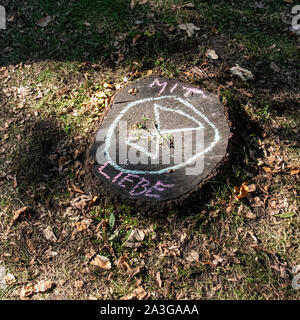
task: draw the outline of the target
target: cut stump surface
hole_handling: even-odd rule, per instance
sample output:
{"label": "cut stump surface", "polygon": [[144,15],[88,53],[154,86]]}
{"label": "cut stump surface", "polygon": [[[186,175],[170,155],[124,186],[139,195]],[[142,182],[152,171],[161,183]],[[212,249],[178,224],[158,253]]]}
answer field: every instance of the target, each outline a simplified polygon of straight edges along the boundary
{"label": "cut stump surface", "polygon": [[109,194],[116,195],[120,198],[154,203],[183,198],[197,188],[214,175],[228,154],[228,144],[231,137],[230,125],[224,105],[220,101],[218,95],[193,87],[188,84],[159,77],[148,77],[140,80],[117,93],[111,106],[96,133],[89,151],[89,158],[90,168],[98,182]]}

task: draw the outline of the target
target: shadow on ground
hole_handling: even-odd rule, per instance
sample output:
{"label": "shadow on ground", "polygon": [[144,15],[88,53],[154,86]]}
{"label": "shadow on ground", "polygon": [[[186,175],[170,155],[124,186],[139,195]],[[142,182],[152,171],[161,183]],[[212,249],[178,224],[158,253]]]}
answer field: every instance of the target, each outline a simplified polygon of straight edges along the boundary
{"label": "shadow on ground", "polygon": [[[23,1],[13,0],[15,1],[4,1],[3,5],[6,7],[9,18],[7,29],[0,35],[1,51],[0,64],[5,65],[29,61],[55,60],[60,61],[90,61],[94,63],[103,62],[109,65],[113,62],[124,60],[124,56],[134,59],[144,57],[149,55],[153,57],[165,53],[171,54],[183,49],[186,52],[196,47],[199,43],[191,41],[191,45],[183,45],[180,39],[171,34],[167,34],[160,29],[164,24],[165,15],[155,17],[158,29],[155,36],[148,35],[143,34],[147,27],[142,19],[146,17],[148,10],[145,6],[137,6],[134,10],[130,10],[130,1],[114,0],[104,0],[98,1],[92,0],[70,1],[28,1],[24,7]],[[36,24],[39,18],[51,15],[52,19],[47,26],[41,27]],[[143,38],[143,45],[137,45],[138,38]],[[171,23],[177,20],[171,16]],[[166,42],[167,37],[170,41]]]}
{"label": "shadow on ground", "polygon": [[54,187],[60,179],[59,175],[58,158],[59,147],[63,144],[66,137],[57,118],[43,120],[39,119],[33,119],[25,126],[24,130],[21,134],[21,139],[17,142],[18,146],[13,157],[16,167],[18,188],[19,194],[25,196],[26,199],[33,197],[32,200],[39,201],[45,200],[45,192],[50,193],[52,192]]}

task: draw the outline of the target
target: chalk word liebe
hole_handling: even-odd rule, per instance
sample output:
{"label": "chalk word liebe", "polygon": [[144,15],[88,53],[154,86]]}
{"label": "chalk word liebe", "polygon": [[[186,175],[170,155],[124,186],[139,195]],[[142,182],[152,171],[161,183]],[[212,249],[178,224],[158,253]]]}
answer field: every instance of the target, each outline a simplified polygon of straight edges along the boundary
{"label": "chalk word liebe", "polygon": [[[182,86],[183,90],[185,90],[186,91],[184,95],[186,97],[188,97],[193,94],[202,94],[200,95],[204,98],[208,98],[207,97],[201,89],[191,88],[187,88],[189,87]],[[152,88],[155,85],[163,88],[159,91],[159,95],[161,95],[165,90],[168,84],[169,83],[165,82],[160,83],[158,79],[156,79],[148,86]],[[173,93],[176,88],[178,87],[178,83],[174,84],[170,90],[170,93]]]}
{"label": "chalk word liebe", "polygon": [[151,185],[150,181],[141,176],[134,174],[127,174],[123,172],[119,172],[117,175],[112,178],[104,171],[110,163],[107,161],[104,165],[98,168],[98,173],[105,177],[110,182],[117,185],[122,188],[128,188],[128,184],[133,185],[129,192],[130,196],[138,196],[142,195],[151,198],[155,198],[159,199],[160,195],[154,192],[163,192],[167,188],[172,188],[175,184],[165,184],[158,180],[155,184]]}

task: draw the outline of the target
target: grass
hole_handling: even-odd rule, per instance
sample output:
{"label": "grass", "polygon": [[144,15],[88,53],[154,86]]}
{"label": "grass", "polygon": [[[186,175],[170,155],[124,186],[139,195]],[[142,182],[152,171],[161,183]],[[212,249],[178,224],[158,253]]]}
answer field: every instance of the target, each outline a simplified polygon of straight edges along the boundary
{"label": "grass", "polygon": [[[57,288],[44,294],[34,294],[31,299],[118,299],[132,292],[139,283],[155,299],[300,299],[299,292],[291,288],[291,267],[300,263],[299,249],[299,176],[290,174],[290,169],[299,167],[298,124],[299,87],[295,71],[299,65],[298,40],[289,34],[279,15],[288,11],[281,1],[264,1],[265,8],[254,8],[251,2],[241,1],[233,5],[228,1],[194,1],[194,8],[184,6],[191,1],[175,0],[155,0],[130,10],[130,1],[89,0],[73,1],[26,1],[2,1],[12,19],[6,31],[0,33],[0,46],[4,49],[0,56],[1,73],[0,148],[0,248],[1,262],[17,279],[16,283],[0,291],[0,299],[18,299],[22,287],[27,283],[51,277]],[[229,107],[231,120],[235,123],[236,139],[231,164],[204,189],[181,206],[170,211],[147,214],[132,205],[114,203],[99,194],[96,203],[92,201],[94,195],[86,190],[84,161],[89,138],[102,118],[107,104],[118,88],[151,74],[179,79],[219,94],[221,101]],[[229,69],[236,63],[252,71],[255,79],[245,83],[231,76]],[[240,201],[233,200],[233,188],[244,182],[255,184],[256,190]],[[110,258],[113,267],[108,272],[91,268],[90,261],[96,253]],[[21,217],[6,235],[7,226],[16,210],[29,205],[35,213],[34,218]],[[143,230],[146,236],[138,248],[129,248],[124,244],[133,229]],[[124,255],[130,268],[142,267],[133,278],[117,267],[117,260]],[[177,26],[183,23],[192,23],[201,30],[191,38]],[[51,242],[45,238],[44,231],[50,225],[58,240]],[[46,15],[52,16],[52,21],[43,29],[35,22]],[[192,72],[194,66],[213,76],[203,80]],[[208,49],[215,49],[221,59],[210,61],[205,54]],[[87,220],[87,230],[78,231],[75,223]],[[281,164],[280,172],[266,173],[261,166],[275,169]],[[194,262],[187,259],[193,249],[200,255]],[[279,218],[285,212],[295,212],[291,218]],[[83,280],[83,288],[76,288],[75,280]],[[37,249],[34,255],[29,247],[30,240]],[[58,161],[65,158],[67,162],[59,169]],[[162,281],[162,288],[157,283],[158,271]],[[113,226],[109,222],[112,215],[116,218]],[[281,71],[272,70],[273,62]],[[74,185],[85,193],[74,191]],[[264,164],[258,165],[259,158]]]}
{"label": "grass", "polygon": [[[153,1],[153,7],[138,5],[132,13],[128,5],[128,1],[88,0],[78,2],[65,1],[63,7],[59,1],[52,2],[44,1],[29,1],[28,5],[32,4],[34,10],[28,8],[21,16],[26,22],[24,27],[19,32],[11,33],[8,43],[14,48],[8,58],[12,61],[21,60],[29,60],[27,47],[31,47],[31,53],[35,59],[63,59],[68,61],[84,57],[89,60],[108,59],[117,52],[122,52],[124,48],[120,46],[119,40],[127,42],[133,39],[136,34],[140,34],[147,30],[146,23],[158,20],[170,26],[175,26],[180,22],[189,22],[189,19],[204,19],[203,24],[209,25],[230,39],[238,41],[237,45],[243,48],[246,55],[255,58],[264,58],[282,62],[297,56],[297,50],[288,38],[279,36],[278,31],[282,26],[279,16],[279,12],[282,7],[281,1],[276,5],[271,1],[268,5],[268,15],[264,15],[258,11],[250,4],[242,2],[233,6],[225,1],[195,1],[195,11],[185,7],[181,8],[183,1]],[[146,37],[149,50],[157,49],[161,52],[165,51],[167,57],[174,48],[162,45],[165,35],[159,27],[154,36]],[[44,29],[35,25],[35,21],[45,15],[55,16],[55,22],[51,26]],[[19,1],[12,1],[8,8],[13,12],[17,9]],[[149,11],[155,16],[148,19],[145,17]],[[278,46],[277,50],[269,49],[274,43]],[[141,20],[141,27],[137,28],[139,22]],[[118,33],[113,32],[118,28]],[[264,32],[265,28],[269,32]],[[35,56],[38,51],[38,57]]]}

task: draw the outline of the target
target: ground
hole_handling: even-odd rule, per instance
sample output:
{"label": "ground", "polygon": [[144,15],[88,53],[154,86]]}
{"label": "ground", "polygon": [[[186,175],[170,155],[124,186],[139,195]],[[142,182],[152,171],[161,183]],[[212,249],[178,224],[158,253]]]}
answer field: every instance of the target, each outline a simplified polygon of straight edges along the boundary
{"label": "ground", "polygon": [[[7,30],[0,30],[0,134],[1,138],[0,161],[0,266],[6,270],[5,284],[0,291],[1,299],[250,299],[300,299],[300,291],[292,287],[292,267],[300,265],[299,164],[300,147],[299,142],[299,36],[289,30],[294,1],[211,1],[159,0],[131,1],[123,0],[37,1],[4,0],[0,3],[7,9]],[[235,137],[230,163],[189,202],[171,210],[145,212],[127,204],[114,203],[108,198],[87,191],[84,162],[89,141],[116,91],[127,84],[153,74],[177,79],[216,93],[229,108]],[[244,81],[229,71],[236,64],[251,71],[255,78]],[[191,23],[199,29],[190,34],[178,26]],[[236,189],[248,183],[248,191],[236,198]],[[207,50],[215,50],[219,58],[215,60],[207,57]]]}

